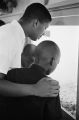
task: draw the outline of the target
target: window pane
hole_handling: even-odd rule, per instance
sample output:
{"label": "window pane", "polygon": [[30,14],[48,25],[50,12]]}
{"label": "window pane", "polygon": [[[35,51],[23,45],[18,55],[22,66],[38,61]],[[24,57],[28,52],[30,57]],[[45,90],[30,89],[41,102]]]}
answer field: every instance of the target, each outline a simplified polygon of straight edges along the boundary
{"label": "window pane", "polygon": [[61,57],[60,62],[56,69],[50,76],[55,79],[59,81],[60,85],[60,92],[61,102],[62,106],[66,108],[69,111],[75,116],[76,110],[75,112],[76,102],[77,84],[77,76],[78,60],[78,35],[79,27],[73,26],[52,26],[48,29],[50,29],[50,39],[54,41],[59,45],[61,52]]}
{"label": "window pane", "polygon": [[50,76],[54,79],[59,81],[60,85],[60,94],[61,102],[62,106],[68,110],[71,114],[75,116],[76,114],[76,103],[77,87],[77,77],[78,61],[78,41],[79,27],[77,26],[51,26],[47,29],[50,31],[50,36],[49,38],[44,36],[45,37],[43,37],[38,41],[35,43],[37,44],[41,41],[48,39],[56,42],[59,46],[61,53],[60,63],[59,64],[56,69]]}

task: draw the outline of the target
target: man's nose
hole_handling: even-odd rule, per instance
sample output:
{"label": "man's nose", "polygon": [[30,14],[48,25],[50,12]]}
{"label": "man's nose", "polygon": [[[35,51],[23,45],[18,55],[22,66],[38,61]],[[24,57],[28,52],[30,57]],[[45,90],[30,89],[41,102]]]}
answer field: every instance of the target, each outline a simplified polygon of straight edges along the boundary
{"label": "man's nose", "polygon": [[45,35],[45,31],[44,33],[43,33],[38,37],[40,38]]}
{"label": "man's nose", "polygon": [[42,34],[42,36],[45,35],[45,30]]}

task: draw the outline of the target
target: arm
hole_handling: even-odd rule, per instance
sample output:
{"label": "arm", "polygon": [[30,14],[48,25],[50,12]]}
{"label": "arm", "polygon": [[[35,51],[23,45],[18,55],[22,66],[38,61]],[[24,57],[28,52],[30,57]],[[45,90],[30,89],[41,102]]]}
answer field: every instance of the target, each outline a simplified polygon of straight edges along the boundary
{"label": "arm", "polygon": [[34,94],[33,91],[33,85],[17,84],[9,81],[8,82],[5,78],[4,80],[5,74],[1,73],[0,74],[0,94],[4,96],[11,96],[15,97],[18,96],[16,97],[22,96],[33,95]]}
{"label": "arm", "polygon": [[18,84],[8,81],[5,79],[4,80],[5,75],[1,73],[0,74],[0,94],[4,96],[19,97],[19,96],[22,97],[20,96],[34,95],[42,97],[48,97],[46,96],[52,97],[56,97],[58,95],[59,91],[59,86],[58,82],[54,81],[52,82],[47,80],[49,79],[50,81],[50,78],[45,78],[41,79],[37,84],[28,85],[30,84]]}

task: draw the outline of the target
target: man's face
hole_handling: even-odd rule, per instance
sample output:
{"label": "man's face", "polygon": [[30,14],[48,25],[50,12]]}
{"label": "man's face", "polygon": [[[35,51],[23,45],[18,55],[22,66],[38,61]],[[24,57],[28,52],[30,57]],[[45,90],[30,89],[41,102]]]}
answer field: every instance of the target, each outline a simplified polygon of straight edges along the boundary
{"label": "man's face", "polygon": [[35,41],[41,37],[44,33],[46,29],[49,25],[49,23],[41,23],[38,21],[34,21],[31,32],[30,37],[31,39]]}

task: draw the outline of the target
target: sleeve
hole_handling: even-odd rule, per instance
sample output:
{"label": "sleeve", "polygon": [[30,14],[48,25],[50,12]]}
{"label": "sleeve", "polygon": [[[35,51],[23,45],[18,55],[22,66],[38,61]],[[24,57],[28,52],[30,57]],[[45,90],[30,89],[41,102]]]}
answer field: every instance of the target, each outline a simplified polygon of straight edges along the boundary
{"label": "sleeve", "polygon": [[14,53],[13,54],[14,43],[15,39],[13,42],[13,39],[10,33],[5,31],[2,31],[0,28],[0,73],[2,73],[7,74],[7,73],[10,68],[12,57]]}
{"label": "sleeve", "polygon": [[0,39],[0,72],[6,74],[9,69],[10,64],[9,57],[9,42],[7,45],[6,40],[8,43],[7,38],[5,41],[5,37],[1,38]]}
{"label": "sleeve", "polygon": [[4,54],[0,53],[0,73],[8,74],[7,73],[9,69],[9,65],[10,63],[8,57],[9,56],[7,56]]}

